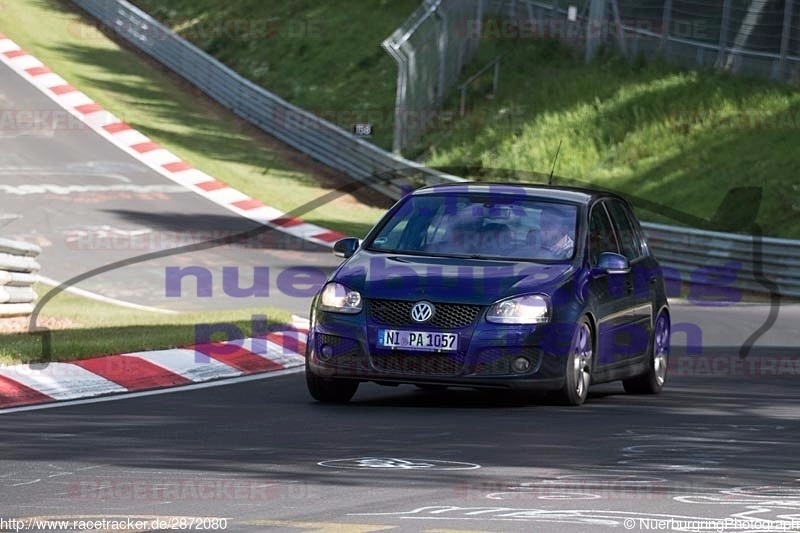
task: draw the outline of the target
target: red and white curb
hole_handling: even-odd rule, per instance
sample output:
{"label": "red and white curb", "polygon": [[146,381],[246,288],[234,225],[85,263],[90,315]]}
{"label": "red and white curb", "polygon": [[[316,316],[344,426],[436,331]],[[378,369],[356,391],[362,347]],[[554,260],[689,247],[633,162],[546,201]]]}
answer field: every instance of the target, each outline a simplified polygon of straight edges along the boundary
{"label": "red and white curb", "polygon": [[72,115],[107,140],[158,173],[221,206],[237,214],[304,240],[327,246],[344,237],[342,234],[311,224],[287,214],[226,185],[201,171],[131,127],[78,90],[8,38],[0,33],[0,60]]}
{"label": "red and white curb", "polygon": [[7,409],[24,406],[181,386],[210,381],[303,367],[307,333],[296,329],[288,329],[267,334],[265,338],[254,338],[165,350],[141,352],[93,358],[70,362],[56,362],[45,365],[17,365],[0,367],[0,413]]}

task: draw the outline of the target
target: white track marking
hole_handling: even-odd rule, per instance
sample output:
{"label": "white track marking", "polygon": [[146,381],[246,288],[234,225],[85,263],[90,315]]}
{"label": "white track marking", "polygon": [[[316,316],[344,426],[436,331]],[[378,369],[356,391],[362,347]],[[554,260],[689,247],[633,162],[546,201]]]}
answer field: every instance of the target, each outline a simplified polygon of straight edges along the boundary
{"label": "white track marking", "polygon": [[[73,294],[97,301],[132,309],[170,315],[179,314],[177,311],[147,306],[124,301],[108,297],[72,286],[62,288],[64,291]],[[52,287],[60,287],[62,283],[46,277],[39,276],[39,282]]]}

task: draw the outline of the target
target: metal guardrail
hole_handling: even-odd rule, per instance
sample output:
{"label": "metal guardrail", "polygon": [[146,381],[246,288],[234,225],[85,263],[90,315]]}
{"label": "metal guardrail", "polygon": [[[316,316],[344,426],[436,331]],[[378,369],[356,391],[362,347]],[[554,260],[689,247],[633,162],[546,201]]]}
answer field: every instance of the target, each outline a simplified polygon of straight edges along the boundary
{"label": "metal guardrail", "polygon": [[35,245],[0,238],[0,318],[5,318],[19,316],[26,316],[32,313],[37,295],[33,288],[33,286],[37,279],[36,273],[41,269],[36,257],[41,253],[41,248]]}
{"label": "metal guardrail", "polygon": [[[124,0],[72,0],[78,5],[135,46],[195,85],[208,95],[246,120],[297,149],[395,199],[401,196],[404,185],[416,186],[463,180],[389,153],[316,116],[289,103],[251,82],[175,34],[148,15]],[[800,241],[765,238],[758,240],[748,236],[712,232],[654,224],[645,224],[652,250],[666,268],[668,276],[698,283],[721,285],[760,292],[770,291],[758,278],[764,278],[778,284],[782,294],[800,297]],[[533,0],[521,1],[489,0],[486,12],[498,13],[508,9],[513,13],[521,6],[529,17],[541,16],[544,7],[560,13],[557,2],[547,4]]]}
{"label": "metal guardrail", "polygon": [[[459,179],[389,153],[339,127],[289,103],[243,77],[217,60],[177,35],[143,11],[123,0],[73,0],[74,3],[98,19],[107,29],[112,31],[196,86],[206,94],[244,119],[271,135],[326,165],[362,182],[373,188],[390,196],[399,197],[403,186],[418,183],[442,183]],[[399,172],[391,181],[375,183],[375,175],[385,175],[394,168]]]}
{"label": "metal guardrail", "polygon": [[770,291],[769,283],[775,283],[780,294],[790,296],[800,296],[800,241],[715,232],[649,223],[644,223],[650,248],[665,268],[667,279],[680,280],[696,284],[727,287],[761,293]]}

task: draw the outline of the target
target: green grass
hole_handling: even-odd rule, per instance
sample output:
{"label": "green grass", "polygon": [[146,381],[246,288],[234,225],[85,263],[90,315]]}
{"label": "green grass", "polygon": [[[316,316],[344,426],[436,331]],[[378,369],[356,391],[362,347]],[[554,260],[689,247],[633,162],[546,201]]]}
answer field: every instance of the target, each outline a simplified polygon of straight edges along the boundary
{"label": "green grass", "polygon": [[[195,325],[206,324],[231,324],[240,328],[243,337],[250,337],[253,317],[257,315],[266,316],[267,325],[286,324],[291,322],[291,313],[260,307],[230,311],[195,312],[170,315],[133,310],[80,297],[62,292],[46,304],[37,320],[37,325],[57,324],[68,325],[69,329],[52,329],[51,361],[68,361],[103,355],[186,346],[196,344]],[[0,364],[28,363],[42,360],[42,336],[35,334],[22,333],[0,335]],[[49,291],[49,287],[38,286],[37,291],[41,297]],[[224,335],[214,334],[212,341],[227,340]]]}
{"label": "green grass", "polygon": [[[95,29],[94,22],[77,12],[69,2],[54,0],[17,0],[2,3],[1,32],[37,57],[72,84],[119,117],[203,171],[228,184],[283,211],[289,211],[325,194],[332,187],[319,176],[320,167],[308,157],[295,153],[233,117],[230,113],[200,97],[188,86],[141,57],[120,46]],[[307,221],[351,235],[363,236],[382,212],[382,208],[370,207],[347,196],[333,201],[303,216]]]}
{"label": "green grass", "polygon": [[[581,182],[616,189],[705,219],[712,215],[730,187],[763,187],[763,202],[757,222],[771,235],[800,238],[800,179],[796,178],[800,163],[800,93],[796,87],[716,72],[685,71],[659,62],[627,61],[607,52],[587,66],[573,52],[552,42],[493,43],[482,51],[482,61],[496,53],[503,54],[499,93],[494,99],[485,98],[485,87],[470,94],[468,115],[451,129],[429,133],[416,152],[432,166],[469,166],[484,170],[476,174],[497,175],[493,168],[549,173],[559,142],[563,142],[555,173]],[[675,221],[644,211],[642,217],[671,223]],[[742,204],[741,211],[754,210],[755,204]],[[447,105],[455,108],[455,97]]]}
{"label": "green grass", "polygon": [[[258,0],[238,0],[224,3],[217,0],[133,0],[135,4],[165,23],[184,37],[247,77],[285,99],[349,130],[354,122],[369,121],[376,127],[372,141],[385,148],[390,148],[396,88],[397,65],[380,45],[420,4],[420,0],[339,0],[332,2],[313,0],[268,1]],[[245,22],[244,27],[238,30],[223,24],[229,21]]]}

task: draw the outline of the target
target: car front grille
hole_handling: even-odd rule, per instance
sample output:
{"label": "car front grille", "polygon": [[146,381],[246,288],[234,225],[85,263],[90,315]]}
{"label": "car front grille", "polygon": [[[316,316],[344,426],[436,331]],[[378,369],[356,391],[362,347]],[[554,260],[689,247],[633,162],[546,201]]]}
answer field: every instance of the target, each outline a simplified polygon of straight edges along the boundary
{"label": "car front grille", "polygon": [[456,354],[425,354],[396,351],[386,355],[372,355],[372,362],[376,369],[393,374],[420,376],[453,376],[461,373],[464,365],[464,357]]}
{"label": "car front grille", "polygon": [[[434,303],[435,313],[432,319],[424,325],[440,329],[457,329],[467,327],[475,322],[482,310],[482,306],[478,305],[439,303]],[[369,307],[371,319],[376,322],[390,326],[401,327],[420,324],[411,320],[411,310],[416,301],[388,300],[369,300]]]}
{"label": "car front grille", "polygon": [[515,374],[511,366],[513,361],[516,357],[523,356],[527,357],[531,362],[531,368],[528,373],[533,373],[538,371],[541,362],[542,354],[541,350],[536,347],[513,347],[509,348],[501,347],[494,347],[482,350],[479,355],[478,362],[475,368],[475,374],[480,375],[504,375]]}

